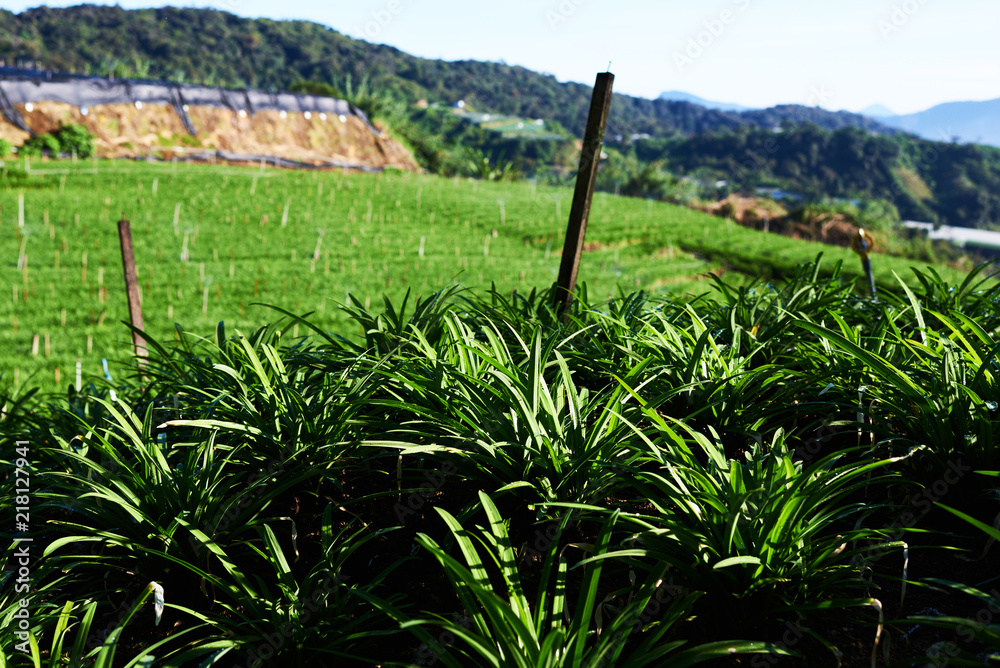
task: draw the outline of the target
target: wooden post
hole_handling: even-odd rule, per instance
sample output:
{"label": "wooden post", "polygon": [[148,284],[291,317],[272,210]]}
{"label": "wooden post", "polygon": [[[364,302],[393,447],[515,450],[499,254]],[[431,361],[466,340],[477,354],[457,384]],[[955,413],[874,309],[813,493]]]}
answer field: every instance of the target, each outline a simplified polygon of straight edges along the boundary
{"label": "wooden post", "polygon": [[608,72],[597,75],[583,143],[577,180],[561,262],[560,271],[553,299],[560,312],[564,311],[573,301],[579,267],[604,139],[604,135],[612,98],[614,74]]}
{"label": "wooden post", "polygon": [[[131,325],[141,331],[144,327],[140,299],[139,288],[129,221],[124,218],[118,222],[118,226],[129,310]],[[136,355],[141,358],[147,357],[147,351],[145,341],[138,332],[133,331],[132,336]]]}

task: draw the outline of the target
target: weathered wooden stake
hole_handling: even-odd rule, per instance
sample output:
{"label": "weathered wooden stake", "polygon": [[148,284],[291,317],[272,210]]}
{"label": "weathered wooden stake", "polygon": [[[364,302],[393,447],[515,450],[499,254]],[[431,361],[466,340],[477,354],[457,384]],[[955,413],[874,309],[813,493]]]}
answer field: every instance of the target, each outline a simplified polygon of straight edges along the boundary
{"label": "weathered wooden stake", "polygon": [[[118,227],[130,318],[132,326],[138,330],[144,329],[139,289],[129,220],[123,219],[118,222]],[[132,336],[136,355],[141,358],[147,357],[147,351],[145,341],[137,331],[133,331]]]}
{"label": "weathered wooden stake", "polygon": [[581,257],[603,144],[605,130],[611,103],[614,74],[607,72],[598,74],[594,88],[587,126],[584,137],[577,180],[561,262],[560,271],[553,297],[556,307],[563,312],[573,301]]}

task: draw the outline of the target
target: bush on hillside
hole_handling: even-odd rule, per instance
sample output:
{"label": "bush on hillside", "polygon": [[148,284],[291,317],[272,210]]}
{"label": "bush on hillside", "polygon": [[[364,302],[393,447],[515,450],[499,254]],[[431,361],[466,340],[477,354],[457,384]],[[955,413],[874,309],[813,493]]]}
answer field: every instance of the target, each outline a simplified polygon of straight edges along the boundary
{"label": "bush on hillside", "polygon": [[62,153],[76,154],[78,158],[87,158],[94,154],[94,138],[84,126],[77,124],[69,124],[61,127],[53,135],[58,142]]}
{"label": "bush on hillside", "polygon": [[291,84],[288,88],[288,92],[292,93],[303,94],[343,99],[344,95],[338,88],[328,83],[310,80],[300,80]]}
{"label": "bush on hillside", "polygon": [[9,141],[0,137],[0,158],[5,157],[11,153],[13,149],[13,144]]}
{"label": "bush on hillside", "polygon": [[19,149],[19,154],[28,157],[40,157],[45,153],[57,158],[61,151],[60,143],[54,136],[48,133],[44,133],[27,139]]}
{"label": "bush on hillside", "polygon": [[61,154],[74,154],[78,157],[83,158],[90,157],[94,151],[94,138],[84,126],[77,124],[67,124],[52,133],[45,133],[28,138],[19,150],[19,154],[31,157],[40,157],[44,152],[53,157],[57,157]]}

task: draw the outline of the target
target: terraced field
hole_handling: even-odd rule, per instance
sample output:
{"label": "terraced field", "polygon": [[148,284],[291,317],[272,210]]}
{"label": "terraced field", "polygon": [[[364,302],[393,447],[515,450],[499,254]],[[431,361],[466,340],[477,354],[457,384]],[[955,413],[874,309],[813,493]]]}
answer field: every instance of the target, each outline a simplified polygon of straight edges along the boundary
{"label": "terraced field", "polygon": [[[493,285],[503,293],[547,287],[555,280],[572,191],[523,183],[495,183],[399,173],[298,172],[246,167],[106,161],[72,163],[68,161],[29,164],[26,177],[0,179],[0,368],[5,372],[0,384],[18,383],[48,388],[66,384],[80,358],[85,376],[102,373],[100,359],[108,358],[112,375],[119,373],[127,351],[126,307],[116,224],[123,215],[131,220],[147,330],[154,338],[173,338],[175,323],[207,337],[221,320],[230,328],[256,326],[277,317],[258,303],[272,304],[299,314],[312,311],[316,326],[358,337],[338,307],[353,295],[362,305],[380,305],[383,295],[397,300],[409,290],[421,297],[455,283],[481,292]],[[857,260],[846,251],[760,233],[672,205],[599,194],[595,198],[581,276],[595,302],[632,289],[677,294],[706,292],[705,273],[732,270],[758,275],[787,273],[824,250],[829,258],[845,260],[848,273],[858,271]],[[909,275],[906,261],[879,258],[875,264],[882,284],[895,284],[891,271]],[[9,170],[24,170],[25,162],[10,163]]]}

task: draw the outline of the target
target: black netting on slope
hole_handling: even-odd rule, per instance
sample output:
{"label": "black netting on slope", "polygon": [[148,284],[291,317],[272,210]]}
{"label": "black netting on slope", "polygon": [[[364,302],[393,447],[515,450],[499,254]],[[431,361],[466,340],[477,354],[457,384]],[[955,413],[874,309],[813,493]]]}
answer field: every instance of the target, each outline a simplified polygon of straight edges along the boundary
{"label": "black netting on slope", "polygon": [[379,134],[362,112],[345,100],[310,95],[283,93],[271,93],[255,90],[236,90],[174,83],[113,79],[4,67],[0,67],[0,108],[6,118],[9,110],[3,106],[3,97],[7,97],[7,106],[14,118],[7,119],[20,128],[25,124],[12,105],[51,101],[84,107],[116,103],[136,103],[170,105],[176,108],[189,132],[196,133],[184,106],[206,106],[227,108],[236,112],[243,111],[252,114],[257,111],[272,110],[303,113],[307,112],[358,116],[374,134]]}
{"label": "black netting on slope", "polygon": [[18,112],[13,106],[7,97],[2,88],[0,88],[0,113],[8,122],[22,130],[30,133],[31,131]]}
{"label": "black netting on slope", "polygon": [[184,103],[179,90],[174,88],[171,93],[171,104],[178,115],[189,134],[195,136],[197,133],[192,121],[188,113],[188,107]]}

